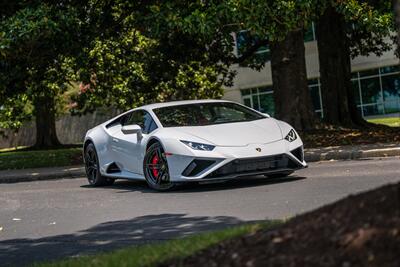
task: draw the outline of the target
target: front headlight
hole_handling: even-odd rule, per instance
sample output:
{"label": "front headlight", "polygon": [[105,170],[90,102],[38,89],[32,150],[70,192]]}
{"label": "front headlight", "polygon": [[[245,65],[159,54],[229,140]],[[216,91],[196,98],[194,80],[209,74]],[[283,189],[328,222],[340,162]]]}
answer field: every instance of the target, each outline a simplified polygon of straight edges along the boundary
{"label": "front headlight", "polygon": [[199,143],[188,141],[181,140],[182,144],[183,143],[192,149],[196,150],[207,151],[212,151],[215,147],[216,146],[205,144]]}
{"label": "front headlight", "polygon": [[295,131],[293,130],[295,129],[291,129],[287,135],[286,135],[285,139],[290,142],[292,142],[296,140],[297,139],[297,135]]}

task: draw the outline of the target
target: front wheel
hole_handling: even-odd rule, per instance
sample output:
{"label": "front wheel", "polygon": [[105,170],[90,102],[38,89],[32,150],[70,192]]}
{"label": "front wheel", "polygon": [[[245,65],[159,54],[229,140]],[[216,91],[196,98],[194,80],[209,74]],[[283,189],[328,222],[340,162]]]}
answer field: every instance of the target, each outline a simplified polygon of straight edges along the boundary
{"label": "front wheel", "polygon": [[146,181],[151,188],[160,191],[166,191],[171,189],[176,185],[170,181],[170,176],[168,166],[168,164],[165,153],[160,143],[156,143],[152,144],[146,152],[143,163],[144,173]]}
{"label": "front wheel", "polygon": [[115,179],[110,178],[102,176],[100,172],[99,163],[99,162],[96,150],[93,143],[90,143],[86,148],[84,153],[85,161],[85,169],[89,184],[93,186],[100,186],[111,185],[114,183]]}

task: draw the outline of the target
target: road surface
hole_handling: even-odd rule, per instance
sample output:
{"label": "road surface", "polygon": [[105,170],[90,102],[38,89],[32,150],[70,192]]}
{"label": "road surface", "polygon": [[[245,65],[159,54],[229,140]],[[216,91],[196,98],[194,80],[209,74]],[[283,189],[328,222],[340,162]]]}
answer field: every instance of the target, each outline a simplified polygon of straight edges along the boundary
{"label": "road surface", "polygon": [[309,168],[299,171],[288,179],[260,179],[260,177],[247,178],[222,184],[188,186],[177,191],[166,193],[157,193],[148,189],[144,183],[131,181],[117,181],[113,187],[97,188],[88,187],[85,179],[72,179],[18,183],[14,184],[0,184],[0,266],[29,264],[35,261],[54,259],[97,252],[124,246],[164,240],[252,221],[288,218],[335,201],[348,195],[374,188],[384,184],[400,181],[400,157],[383,159],[311,163]]}

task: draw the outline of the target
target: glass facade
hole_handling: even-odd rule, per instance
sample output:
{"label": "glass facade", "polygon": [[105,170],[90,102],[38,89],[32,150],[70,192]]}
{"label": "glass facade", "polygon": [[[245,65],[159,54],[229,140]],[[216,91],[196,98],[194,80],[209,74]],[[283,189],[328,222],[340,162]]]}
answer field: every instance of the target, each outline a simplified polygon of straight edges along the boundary
{"label": "glass facade", "polygon": [[[400,112],[400,66],[396,65],[356,72],[352,73],[352,83],[357,105],[363,117],[378,115],[382,115]],[[272,86],[267,86],[256,88],[241,90],[243,103],[248,106],[263,112],[274,115],[274,106]],[[323,118],[323,109],[322,104],[320,83],[319,79],[310,79],[308,83],[312,100],[316,112]]]}
{"label": "glass facade", "polygon": [[396,65],[397,66],[390,66],[357,72],[353,73],[352,83],[354,92],[356,96],[356,102],[362,116],[384,115],[387,114],[400,112],[400,66]]}
{"label": "glass facade", "polygon": [[[266,113],[274,117],[275,113],[274,100],[272,86],[265,86],[261,87],[241,90],[242,98],[244,104],[261,112]],[[319,79],[309,80],[309,86],[310,92],[312,99],[313,104],[315,108],[315,112],[322,116],[323,114],[319,82]]]}
{"label": "glass facade", "polygon": [[243,90],[241,91],[242,95],[243,103],[247,106],[251,107],[261,112],[270,114],[271,115],[275,114],[274,101],[272,87],[273,86],[267,86],[263,87],[255,88]]}

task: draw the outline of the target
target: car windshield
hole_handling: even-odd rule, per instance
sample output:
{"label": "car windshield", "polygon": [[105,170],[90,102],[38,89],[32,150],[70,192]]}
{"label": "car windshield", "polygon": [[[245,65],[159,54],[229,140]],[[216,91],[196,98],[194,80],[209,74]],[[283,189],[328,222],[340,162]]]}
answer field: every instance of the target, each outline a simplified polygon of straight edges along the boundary
{"label": "car windshield", "polygon": [[163,126],[165,127],[201,126],[227,123],[251,121],[265,118],[264,116],[250,109],[238,104],[227,102],[213,102],[209,103],[201,103],[181,105],[171,106],[153,109],[154,112]]}

